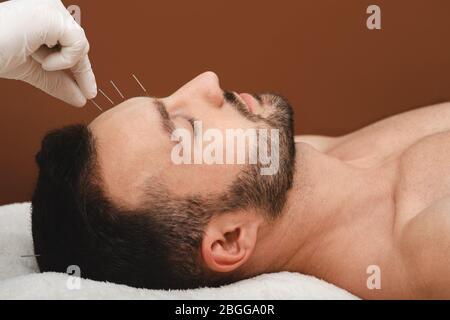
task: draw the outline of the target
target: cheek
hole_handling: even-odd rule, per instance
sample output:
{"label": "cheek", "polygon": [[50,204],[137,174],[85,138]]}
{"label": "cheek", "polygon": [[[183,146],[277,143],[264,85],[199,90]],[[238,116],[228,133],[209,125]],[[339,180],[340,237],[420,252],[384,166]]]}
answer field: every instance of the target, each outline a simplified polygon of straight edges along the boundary
{"label": "cheek", "polygon": [[203,122],[203,133],[205,134],[208,129],[214,129],[220,131],[223,137],[223,141],[226,142],[227,131],[231,130],[233,131],[237,130],[241,130],[245,131],[249,129],[255,129],[259,127],[258,123],[253,122],[246,118],[231,107],[227,106],[226,108],[219,113],[201,117],[200,119],[204,119]]}
{"label": "cheek", "polygon": [[178,196],[184,196],[196,194],[200,194],[204,195],[210,193],[220,194],[224,192],[228,186],[232,185],[239,173],[244,167],[240,165],[172,165],[170,169],[165,176],[164,180],[171,191],[175,192]]}

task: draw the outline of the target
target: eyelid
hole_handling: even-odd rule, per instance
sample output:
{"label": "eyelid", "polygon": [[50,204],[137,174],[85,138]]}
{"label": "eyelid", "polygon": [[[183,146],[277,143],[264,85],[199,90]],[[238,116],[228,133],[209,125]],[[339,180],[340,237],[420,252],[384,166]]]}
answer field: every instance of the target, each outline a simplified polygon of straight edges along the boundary
{"label": "eyelid", "polygon": [[199,121],[196,119],[191,117],[189,118],[188,119],[188,120],[191,124],[194,136],[194,139],[198,139],[200,134],[199,130],[196,130],[195,123],[195,122]]}
{"label": "eyelid", "polygon": [[176,118],[181,118],[187,121],[191,124],[193,131],[195,128],[195,121],[198,121],[192,117],[187,116],[182,114],[176,114],[171,117]]}
{"label": "eyelid", "polygon": [[191,127],[192,127],[192,131],[194,134],[194,139],[196,138],[197,134],[197,133],[195,129],[195,122],[198,120],[194,118],[179,114],[178,114],[171,117],[176,118],[180,118],[190,123]]}
{"label": "eyelid", "polygon": [[194,131],[195,129],[195,122],[198,121],[193,118],[186,118],[187,121],[190,122],[190,123],[192,127]]}

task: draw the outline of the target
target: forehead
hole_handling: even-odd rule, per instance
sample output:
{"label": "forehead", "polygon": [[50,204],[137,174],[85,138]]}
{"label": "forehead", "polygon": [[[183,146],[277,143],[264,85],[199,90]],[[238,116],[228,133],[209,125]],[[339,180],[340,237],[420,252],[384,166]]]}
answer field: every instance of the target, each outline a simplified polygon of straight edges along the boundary
{"label": "forehead", "polygon": [[89,127],[92,132],[96,142],[97,154],[98,161],[105,187],[108,194],[121,198],[126,196],[127,201],[135,203],[139,195],[137,191],[141,189],[146,180],[159,176],[169,165],[169,158],[162,156],[170,152],[171,146],[169,138],[163,131],[157,107],[151,98],[133,98],[104,113],[92,122]]}
{"label": "forehead", "polygon": [[130,99],[103,113],[92,122],[89,126],[91,130],[95,131],[99,131],[106,128],[108,126],[119,126],[123,125],[123,118],[138,121],[146,112],[147,120],[152,117],[152,113],[153,113],[151,109],[155,107],[153,103],[153,99],[144,97]]}

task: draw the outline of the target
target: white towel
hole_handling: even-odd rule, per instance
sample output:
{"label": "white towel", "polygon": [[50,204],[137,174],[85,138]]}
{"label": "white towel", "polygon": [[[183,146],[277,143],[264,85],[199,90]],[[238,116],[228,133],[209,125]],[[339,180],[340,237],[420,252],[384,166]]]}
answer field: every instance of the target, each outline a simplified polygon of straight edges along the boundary
{"label": "white towel", "polygon": [[248,299],[253,300],[270,299],[341,299],[345,300],[357,298],[346,291],[316,278],[299,274],[286,272],[274,274],[267,274],[219,288],[207,288],[192,290],[154,290],[140,289],[109,283],[81,279],[79,288],[73,289],[73,278],[66,274],[48,273],[41,274],[38,269],[35,258],[25,257],[33,254],[30,219],[30,203],[0,206],[0,299],[151,299],[198,299],[239,300]]}

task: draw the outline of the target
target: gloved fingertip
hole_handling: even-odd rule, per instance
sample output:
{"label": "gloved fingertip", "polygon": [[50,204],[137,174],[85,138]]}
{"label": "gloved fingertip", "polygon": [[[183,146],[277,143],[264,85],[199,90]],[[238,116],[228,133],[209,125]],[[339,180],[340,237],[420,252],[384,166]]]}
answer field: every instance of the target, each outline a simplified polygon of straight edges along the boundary
{"label": "gloved fingertip", "polygon": [[93,99],[97,96],[98,92],[96,84],[91,90],[90,89],[86,97],[88,99]]}
{"label": "gloved fingertip", "polygon": [[70,102],[71,105],[77,108],[83,108],[87,103],[87,99],[83,97],[78,97],[78,98],[71,101]]}

